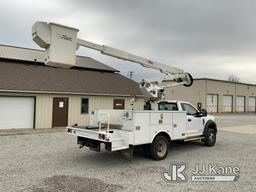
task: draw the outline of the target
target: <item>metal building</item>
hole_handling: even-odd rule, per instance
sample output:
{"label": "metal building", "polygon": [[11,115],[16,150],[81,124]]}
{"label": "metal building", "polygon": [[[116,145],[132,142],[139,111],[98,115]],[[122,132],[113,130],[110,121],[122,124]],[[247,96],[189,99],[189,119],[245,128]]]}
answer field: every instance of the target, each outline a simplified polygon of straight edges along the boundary
{"label": "metal building", "polygon": [[[56,68],[43,65],[44,60],[43,51],[0,45],[0,129],[21,128],[43,128],[62,127],[75,124],[82,125],[87,125],[89,122],[89,115],[92,110],[101,109],[143,109],[144,101],[144,96],[141,92],[137,83],[119,74],[118,71],[91,58],[77,56],[76,60],[77,66],[70,69]],[[135,104],[132,106],[130,102],[132,96],[136,96]]]}
{"label": "metal building", "polygon": [[177,87],[168,88],[166,92],[166,99],[175,99],[188,101],[192,103],[196,107],[200,109],[206,109],[208,112],[213,113],[250,112],[256,112],[256,84],[237,83],[221,80],[212,79],[206,78],[194,79],[194,83],[191,87],[175,86]]}

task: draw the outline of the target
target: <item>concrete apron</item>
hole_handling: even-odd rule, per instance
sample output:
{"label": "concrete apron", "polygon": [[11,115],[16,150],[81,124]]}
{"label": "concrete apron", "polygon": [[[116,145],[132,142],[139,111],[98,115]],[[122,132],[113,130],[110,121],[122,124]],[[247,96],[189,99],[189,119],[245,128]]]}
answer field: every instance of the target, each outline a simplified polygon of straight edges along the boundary
{"label": "concrete apron", "polygon": [[0,128],[0,136],[18,135],[20,135],[34,134],[41,133],[49,133],[60,132],[64,132],[65,128],[63,127],[57,127],[59,128],[41,129],[30,129],[32,128],[24,129],[5,129],[1,130]]}
{"label": "concrete apron", "polygon": [[256,125],[254,124],[250,125],[245,125],[239,126],[225,127],[218,129],[221,131],[225,131],[237,133],[248,134],[256,134]]}

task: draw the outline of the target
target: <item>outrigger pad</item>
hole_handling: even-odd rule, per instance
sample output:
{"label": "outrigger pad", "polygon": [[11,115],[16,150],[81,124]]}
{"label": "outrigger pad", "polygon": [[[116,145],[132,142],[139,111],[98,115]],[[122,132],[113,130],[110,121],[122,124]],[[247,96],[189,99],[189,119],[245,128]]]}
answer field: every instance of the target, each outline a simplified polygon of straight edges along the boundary
{"label": "outrigger pad", "polygon": [[127,149],[121,150],[121,153],[123,157],[127,160],[132,161],[133,159],[134,147],[135,146],[131,145],[130,144],[129,149]]}

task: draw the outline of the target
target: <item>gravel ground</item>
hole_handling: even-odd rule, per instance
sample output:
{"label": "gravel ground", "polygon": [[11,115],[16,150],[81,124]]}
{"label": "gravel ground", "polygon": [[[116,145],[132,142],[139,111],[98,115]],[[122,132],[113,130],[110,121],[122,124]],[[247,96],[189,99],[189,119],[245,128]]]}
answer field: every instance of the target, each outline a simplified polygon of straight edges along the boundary
{"label": "gravel ground", "polygon": [[[199,143],[172,144],[167,158],[162,161],[155,161],[145,158],[141,154],[136,154],[133,161],[127,161],[117,152],[113,153],[107,152],[98,153],[85,149],[78,149],[76,142],[76,138],[68,135],[62,132],[56,133],[43,133],[23,135],[0,136],[0,192],[64,192],[105,191],[109,192],[120,191],[214,191],[256,191],[256,170],[255,166],[256,154],[256,134],[245,134],[228,131],[221,130],[222,127],[228,127],[255,124],[256,115],[230,115],[215,117],[220,127],[216,144],[213,148],[206,147]],[[241,171],[239,180],[236,182],[193,182],[189,181],[184,183],[168,183],[161,178],[161,170],[168,170],[169,165],[174,162],[186,162],[189,166],[188,175],[191,170],[196,164],[207,163],[222,165],[239,166]]]}

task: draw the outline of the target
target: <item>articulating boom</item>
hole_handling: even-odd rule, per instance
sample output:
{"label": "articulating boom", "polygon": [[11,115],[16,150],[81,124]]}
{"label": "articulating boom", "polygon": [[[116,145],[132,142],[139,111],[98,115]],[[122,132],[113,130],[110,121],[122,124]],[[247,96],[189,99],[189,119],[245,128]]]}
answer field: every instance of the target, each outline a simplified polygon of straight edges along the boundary
{"label": "articulating boom", "polygon": [[105,45],[101,45],[77,38],[78,29],[72,28],[65,26],[53,23],[40,22],[36,22],[33,26],[32,31],[33,40],[41,47],[46,49],[45,64],[52,66],[69,68],[76,65],[76,51],[80,45],[81,46],[99,51],[103,54],[128,61],[134,62],[139,64],[144,67],[158,70],[165,76],[160,80],[154,81],[150,81],[142,80],[139,85],[150,93],[152,97],[157,98],[162,98],[164,95],[165,88],[177,85],[183,85],[188,87],[192,85],[193,81],[192,77],[189,73],[185,73],[183,70],[169,66],[128,53],[124,51],[113,48]]}

